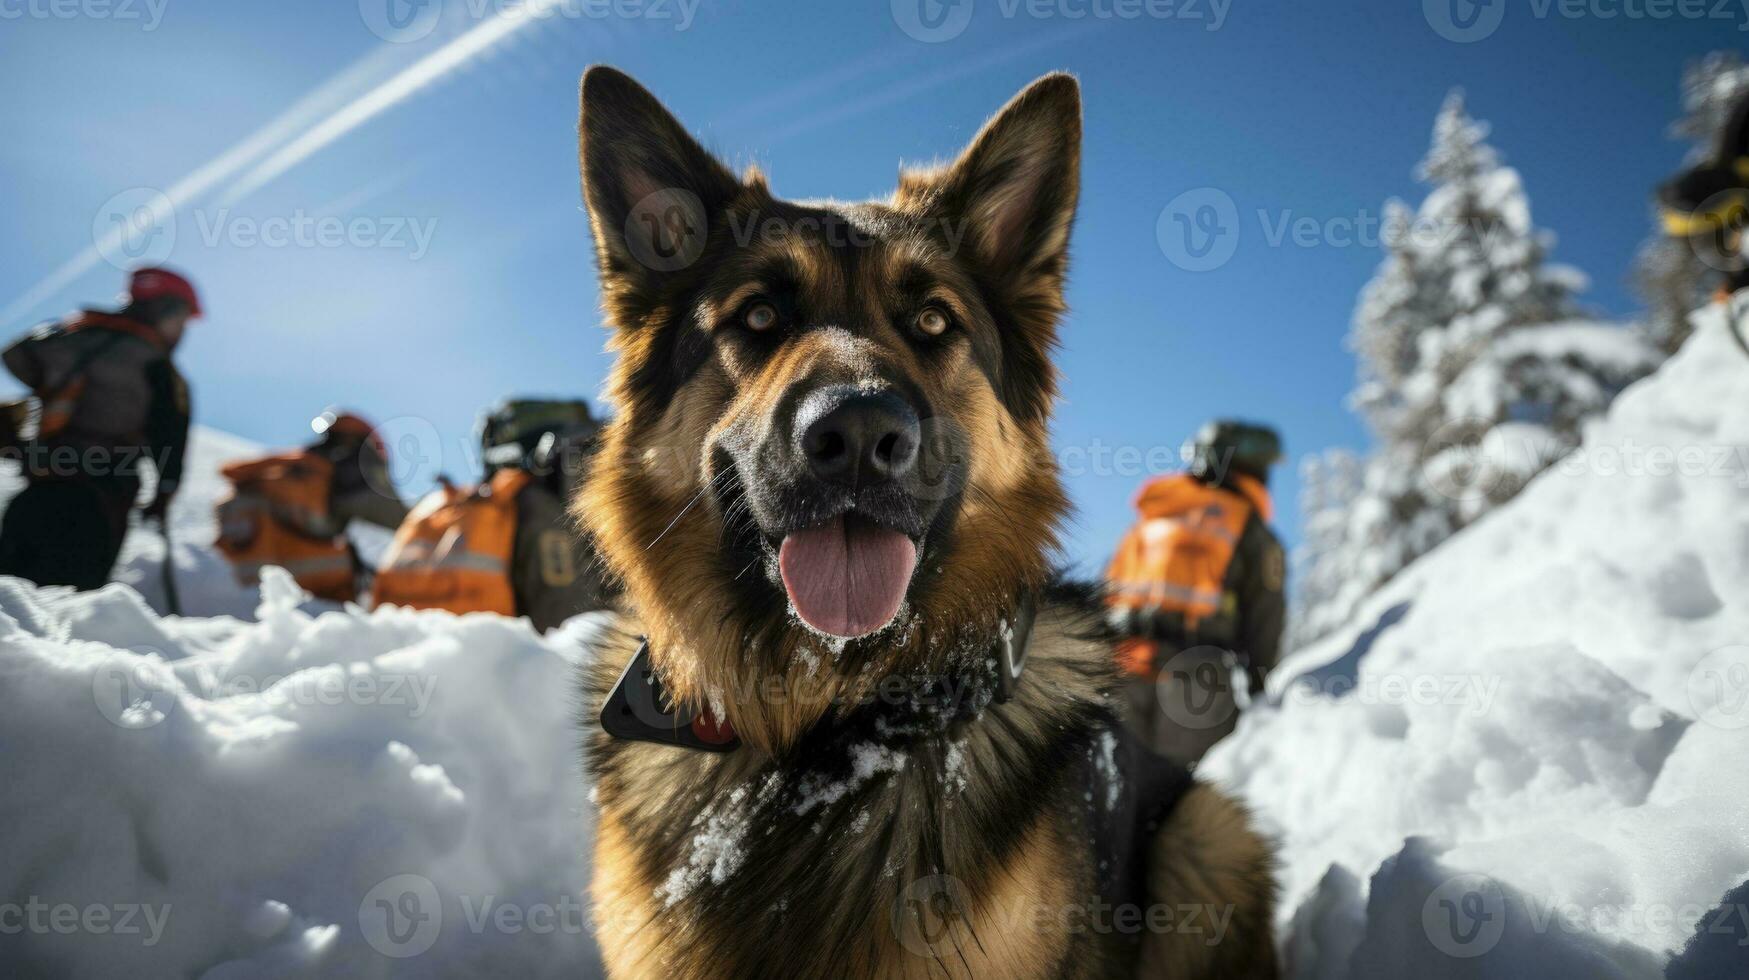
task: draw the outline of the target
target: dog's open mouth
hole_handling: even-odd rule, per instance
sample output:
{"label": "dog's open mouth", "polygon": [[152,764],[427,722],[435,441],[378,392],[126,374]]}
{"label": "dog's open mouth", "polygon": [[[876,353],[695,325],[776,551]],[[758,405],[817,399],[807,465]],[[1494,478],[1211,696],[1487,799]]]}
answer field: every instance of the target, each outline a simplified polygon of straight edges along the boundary
{"label": "dog's open mouth", "polygon": [[918,551],[915,542],[903,532],[881,526],[853,512],[807,528],[786,533],[778,549],[778,568],[792,609],[809,626],[832,637],[851,638],[867,635],[887,626],[899,612],[917,563]]}

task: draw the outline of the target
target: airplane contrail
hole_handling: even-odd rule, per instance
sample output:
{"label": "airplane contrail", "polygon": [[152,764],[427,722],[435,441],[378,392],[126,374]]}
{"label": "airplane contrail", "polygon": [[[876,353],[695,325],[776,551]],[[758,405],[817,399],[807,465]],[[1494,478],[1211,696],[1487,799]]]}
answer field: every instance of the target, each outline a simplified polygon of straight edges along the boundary
{"label": "airplane contrail", "polygon": [[278,116],[144,204],[147,214],[112,228],[0,310],[0,324],[9,323],[90,271],[124,245],[130,232],[174,219],[174,212],[242,173],[242,177],[225,191],[224,203],[234,204],[360,126],[411,97],[530,24],[542,22],[567,0],[529,0],[505,8],[362,94],[351,95],[370,76],[379,72],[391,49],[379,48],[337,73]]}

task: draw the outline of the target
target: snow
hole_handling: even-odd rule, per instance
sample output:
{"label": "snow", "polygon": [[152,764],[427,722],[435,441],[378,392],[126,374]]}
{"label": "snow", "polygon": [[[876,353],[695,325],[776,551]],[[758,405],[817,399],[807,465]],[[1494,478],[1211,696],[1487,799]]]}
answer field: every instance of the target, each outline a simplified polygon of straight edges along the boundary
{"label": "snow", "polygon": [[[1670,976],[1749,976],[1749,917],[1740,894],[1749,876],[1749,585],[1749,364],[1727,335],[1726,309],[1697,313],[1695,337],[1659,373],[1622,393],[1604,418],[1588,424],[1582,444],[1509,501],[1416,563],[1367,600],[1347,625],[1288,659],[1271,680],[1271,705],[1246,712],[1234,737],[1216,747],[1200,770],[1245,798],[1283,845],[1281,930],[1297,977],[1512,976],[1661,977],[1709,916],[1695,949],[1670,968]],[[1740,295],[1732,315],[1749,324],[1749,295]]]}
{"label": "snow", "polygon": [[0,925],[26,924],[0,935],[0,959],[26,974],[74,977],[572,977],[598,975],[598,955],[586,925],[590,819],[579,764],[573,664],[598,621],[582,617],[544,641],[524,621],[392,609],[369,615],[356,607],[311,614],[288,576],[271,569],[252,620],[159,618],[125,585],[77,595],[0,578],[0,868]]}

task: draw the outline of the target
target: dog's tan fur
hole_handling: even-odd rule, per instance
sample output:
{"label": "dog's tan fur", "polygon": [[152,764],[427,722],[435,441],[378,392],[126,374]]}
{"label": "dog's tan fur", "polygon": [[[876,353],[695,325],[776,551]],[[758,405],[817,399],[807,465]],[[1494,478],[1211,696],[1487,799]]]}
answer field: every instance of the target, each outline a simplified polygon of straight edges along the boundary
{"label": "dog's tan fur", "polygon": [[[656,671],[683,705],[706,706],[733,724],[744,746],[727,756],[611,739],[594,729],[588,745],[600,812],[594,890],[601,944],[613,977],[826,976],[830,977],[1133,975],[1139,954],[1109,937],[1061,928],[1026,910],[1075,908],[1097,889],[1081,779],[1111,723],[1114,685],[1110,645],[1088,596],[1051,583],[1049,560],[1066,502],[1047,443],[1054,346],[1078,182],[1079,95],[1069,76],[1048,76],[1021,93],[950,166],[906,173],[889,202],[797,204],[776,199],[758,172],[737,178],[702,149],[650,95],[619,73],[597,68],[584,78],[581,136],[582,169],[617,362],[608,389],[618,409],[577,510],[627,594],[619,633],[599,650],[586,682],[591,718],[645,635]],[[932,536],[898,624],[849,643],[827,644],[800,624],[730,543],[749,520],[719,488],[748,476],[722,459],[769,439],[779,405],[800,386],[901,384],[930,406],[959,462],[944,490],[953,518]],[[1149,934],[1139,948],[1141,976],[1273,977],[1271,854],[1230,800],[1198,784],[1159,830],[1147,860],[1150,901],[1230,907],[1233,927],[1218,945],[1181,932]],[[985,654],[1007,626],[1017,595],[1044,595],[1018,698],[891,736],[894,720],[861,706],[890,678],[984,679]],[[639,261],[637,203],[678,188],[700,203],[701,255],[681,269],[657,270]],[[808,326],[763,345],[739,339],[720,324],[775,274],[783,278]],[[916,288],[953,314],[958,337],[922,346],[903,332],[897,298]],[[774,219],[785,233],[737,243],[726,233],[738,220]],[[824,225],[860,235],[850,248],[793,232]],[[922,933],[917,889],[951,910]]]}

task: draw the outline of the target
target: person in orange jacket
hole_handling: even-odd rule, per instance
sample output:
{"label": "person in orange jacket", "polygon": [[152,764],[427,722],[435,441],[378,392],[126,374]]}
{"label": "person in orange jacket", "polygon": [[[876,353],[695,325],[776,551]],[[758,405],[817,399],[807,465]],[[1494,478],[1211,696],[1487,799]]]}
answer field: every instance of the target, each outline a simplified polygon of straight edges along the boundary
{"label": "person in orange jacket", "polygon": [[599,423],[581,400],[513,399],[482,417],[480,437],[486,479],[475,487],[445,483],[417,504],[400,526],[372,586],[374,604],[527,617],[538,632],[548,632],[579,613],[607,607],[613,594],[593,551],[567,513],[566,503],[593,460]]}
{"label": "person in orange jacket", "polygon": [[1209,422],[1185,448],[1189,470],[1145,483],[1136,500],[1139,519],[1120,544],[1107,573],[1110,620],[1122,639],[1117,656],[1126,677],[1127,718],[1132,729],[1159,753],[1191,765],[1236,725],[1238,707],[1232,691],[1234,667],[1242,667],[1251,696],[1261,695],[1265,676],[1277,663],[1285,620],[1285,554],[1269,523],[1274,509],[1268,488],[1270,469],[1281,457],[1280,437],[1268,427],[1228,420]]}
{"label": "person in orange jacket", "polygon": [[257,586],[261,568],[270,564],[286,569],[312,596],[338,602],[354,601],[367,574],[346,532],[354,519],[392,531],[398,528],[408,513],[391,481],[387,447],[370,423],[357,415],[330,407],[310,423],[318,438],[303,448],[230,463],[221,469],[233,491],[215,506],[219,532],[215,545],[229,561],[240,585]]}

